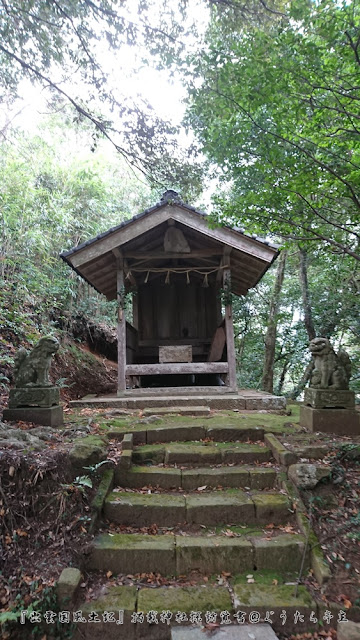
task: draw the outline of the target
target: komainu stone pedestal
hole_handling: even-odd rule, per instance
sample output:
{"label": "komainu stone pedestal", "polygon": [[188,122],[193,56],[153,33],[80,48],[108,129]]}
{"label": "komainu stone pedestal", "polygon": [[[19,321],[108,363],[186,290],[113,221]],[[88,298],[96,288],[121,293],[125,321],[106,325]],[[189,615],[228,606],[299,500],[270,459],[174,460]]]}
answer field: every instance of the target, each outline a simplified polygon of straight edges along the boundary
{"label": "komainu stone pedestal", "polygon": [[51,407],[60,404],[60,392],[59,388],[53,386],[39,387],[33,387],[29,386],[27,387],[17,387],[10,390],[8,405],[10,409],[22,407]]}
{"label": "komainu stone pedestal", "polygon": [[347,390],[334,390],[329,388],[325,389],[312,388],[310,387],[305,389],[304,394],[304,405],[310,406],[317,409],[330,408],[338,408],[355,409],[355,395],[353,391]]}
{"label": "komainu stone pedestal", "polygon": [[3,414],[3,421],[18,421],[31,422],[40,425],[54,427],[62,426],[64,423],[62,406],[58,405],[50,407],[26,407],[10,409],[4,409]]}
{"label": "komainu stone pedestal", "polygon": [[360,414],[357,410],[343,409],[317,409],[307,406],[300,406],[300,425],[307,428],[310,432],[322,432],[343,435],[355,435],[360,436]]}
{"label": "komainu stone pedestal", "polygon": [[348,390],[318,389],[311,387],[305,390],[304,397],[304,404],[300,408],[300,425],[313,432],[317,431],[342,435],[360,435],[360,413],[355,410],[355,396],[354,392]]}
{"label": "komainu stone pedestal", "polygon": [[63,425],[63,410],[60,404],[60,393],[59,388],[51,386],[47,387],[36,387],[29,386],[27,387],[17,387],[10,390],[9,401],[9,408],[4,410],[3,415],[3,420],[32,422],[40,425],[44,425],[54,427]]}

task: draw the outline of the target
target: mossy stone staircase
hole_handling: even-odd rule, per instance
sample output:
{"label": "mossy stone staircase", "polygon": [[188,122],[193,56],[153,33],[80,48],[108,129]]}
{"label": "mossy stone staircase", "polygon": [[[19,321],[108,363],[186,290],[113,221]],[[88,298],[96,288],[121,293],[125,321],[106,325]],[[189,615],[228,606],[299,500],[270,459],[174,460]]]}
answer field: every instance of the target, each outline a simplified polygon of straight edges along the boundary
{"label": "mossy stone staircase", "polygon": [[[297,529],[292,500],[282,488],[279,478],[279,467],[264,440],[265,432],[263,427],[234,425],[207,426],[205,419],[202,424],[194,423],[156,427],[152,424],[131,433],[112,428],[108,436],[122,440],[122,454],[114,476],[114,486],[105,499],[103,510],[104,527],[94,541],[88,559],[87,570],[136,576],[150,573],[169,577],[169,585],[156,588],[118,586],[110,588],[106,596],[89,603],[93,611],[124,610],[124,622],[119,637],[170,640],[172,625],[178,627],[181,621],[175,617],[183,612],[183,621],[192,622],[191,612],[210,615],[228,611],[234,625],[238,611],[248,614],[256,608],[262,618],[271,610],[274,629],[293,629],[279,618],[282,609],[286,608],[290,619],[293,611],[317,610],[305,588],[299,586],[295,598],[296,573],[309,569],[309,555],[304,537]],[[171,613],[171,622],[155,623],[147,614],[154,611]],[[81,630],[87,638],[101,637],[92,635],[88,625]],[[134,617],[145,615],[143,623],[135,624]],[[106,638],[112,637],[109,625],[106,629]],[[297,632],[302,629],[301,623],[296,626]]]}

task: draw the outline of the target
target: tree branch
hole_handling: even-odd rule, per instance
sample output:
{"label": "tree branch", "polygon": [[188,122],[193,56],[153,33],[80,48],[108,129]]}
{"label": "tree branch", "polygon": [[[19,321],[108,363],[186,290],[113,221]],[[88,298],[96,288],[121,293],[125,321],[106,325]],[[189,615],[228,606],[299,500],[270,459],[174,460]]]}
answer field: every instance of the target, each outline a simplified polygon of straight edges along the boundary
{"label": "tree branch", "polygon": [[5,48],[1,43],[0,45],[0,49],[5,55],[14,60],[25,70],[29,72],[39,80],[42,82],[47,84],[58,93],[64,97],[75,109],[78,113],[93,123],[96,129],[102,133],[102,134],[124,158],[128,165],[137,169],[145,176],[153,180],[151,176],[143,169],[141,165],[143,162],[140,158],[136,158],[137,162],[134,161],[135,155],[128,152],[113,140],[106,129],[105,125],[97,118],[79,104],[64,90],[44,75],[37,69],[22,59],[14,53]]}
{"label": "tree branch", "polygon": [[349,229],[339,224],[332,220],[330,220],[321,214],[318,209],[315,208],[307,198],[297,191],[291,190],[285,190],[296,195],[305,202],[307,206],[311,209],[314,214],[328,224],[337,228],[349,234],[353,235],[360,240],[360,235],[355,231]]}
{"label": "tree branch", "polygon": [[360,39],[359,37],[355,45],[354,41],[348,31],[345,31],[345,34],[349,41],[349,43],[354,53],[357,64],[359,64],[360,66],[360,59],[358,51],[359,43],[360,43]]}
{"label": "tree branch", "polygon": [[285,144],[287,144],[296,149],[302,154],[309,158],[312,162],[329,173],[346,187],[349,191],[351,195],[351,199],[360,211],[360,202],[351,184],[336,173],[333,168],[317,158],[309,151],[297,143],[283,136],[260,125],[250,113],[239,103],[231,97],[217,90],[210,88],[210,91],[229,101],[236,105],[239,110],[246,116],[255,127],[264,133],[270,135]]}

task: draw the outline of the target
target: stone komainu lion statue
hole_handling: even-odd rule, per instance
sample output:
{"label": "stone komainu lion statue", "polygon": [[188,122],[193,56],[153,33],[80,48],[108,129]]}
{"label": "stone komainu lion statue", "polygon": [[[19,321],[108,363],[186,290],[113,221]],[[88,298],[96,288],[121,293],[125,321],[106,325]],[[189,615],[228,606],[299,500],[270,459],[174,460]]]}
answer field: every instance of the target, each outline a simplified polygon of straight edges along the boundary
{"label": "stone komainu lion statue", "polygon": [[32,350],[28,352],[22,347],[15,356],[15,365],[14,369],[15,387],[27,387],[31,386],[36,387],[52,386],[48,376],[52,357],[58,350],[60,345],[57,339],[51,336],[46,336],[41,338]]}
{"label": "stone komainu lion statue", "polygon": [[349,381],[351,374],[351,364],[350,359],[346,351],[341,350],[336,354],[328,339],[323,337],[313,338],[309,345],[309,349],[313,357],[314,366],[310,381],[310,387],[314,388],[327,389],[347,390],[349,387]]}

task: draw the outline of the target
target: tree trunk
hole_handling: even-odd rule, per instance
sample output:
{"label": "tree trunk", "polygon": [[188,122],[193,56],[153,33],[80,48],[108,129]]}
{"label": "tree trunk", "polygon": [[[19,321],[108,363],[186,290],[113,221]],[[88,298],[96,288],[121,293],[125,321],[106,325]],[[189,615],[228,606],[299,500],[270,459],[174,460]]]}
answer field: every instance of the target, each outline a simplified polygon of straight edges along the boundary
{"label": "tree trunk", "polygon": [[277,317],[280,299],[280,295],[284,277],[285,266],[287,255],[287,251],[283,251],[280,255],[275,282],[270,302],[268,325],[265,341],[265,354],[263,372],[261,386],[264,391],[271,393],[273,393],[273,373],[275,353],[276,336],[277,326]]}
{"label": "tree trunk", "polygon": [[316,333],[312,317],[312,311],[310,301],[310,297],[308,284],[307,271],[307,254],[306,249],[299,247],[299,279],[301,287],[304,312],[304,322],[307,333],[310,341],[316,337]]}
{"label": "tree trunk", "polygon": [[283,387],[285,380],[286,374],[288,370],[289,366],[289,361],[285,361],[281,373],[278,386],[276,392],[277,395],[280,395],[282,393]]}
{"label": "tree trunk", "polygon": [[311,376],[314,366],[313,360],[311,358],[311,360],[308,364],[303,375],[296,386],[293,389],[289,395],[291,399],[295,400],[304,389],[307,383]]}
{"label": "tree trunk", "polygon": [[[299,246],[299,280],[301,288],[304,313],[304,322],[308,337],[310,341],[316,337],[316,331],[313,322],[307,274],[307,250]],[[311,376],[313,368],[313,362],[311,359],[305,370],[303,375],[296,386],[292,390],[289,397],[295,400],[303,390]]]}

